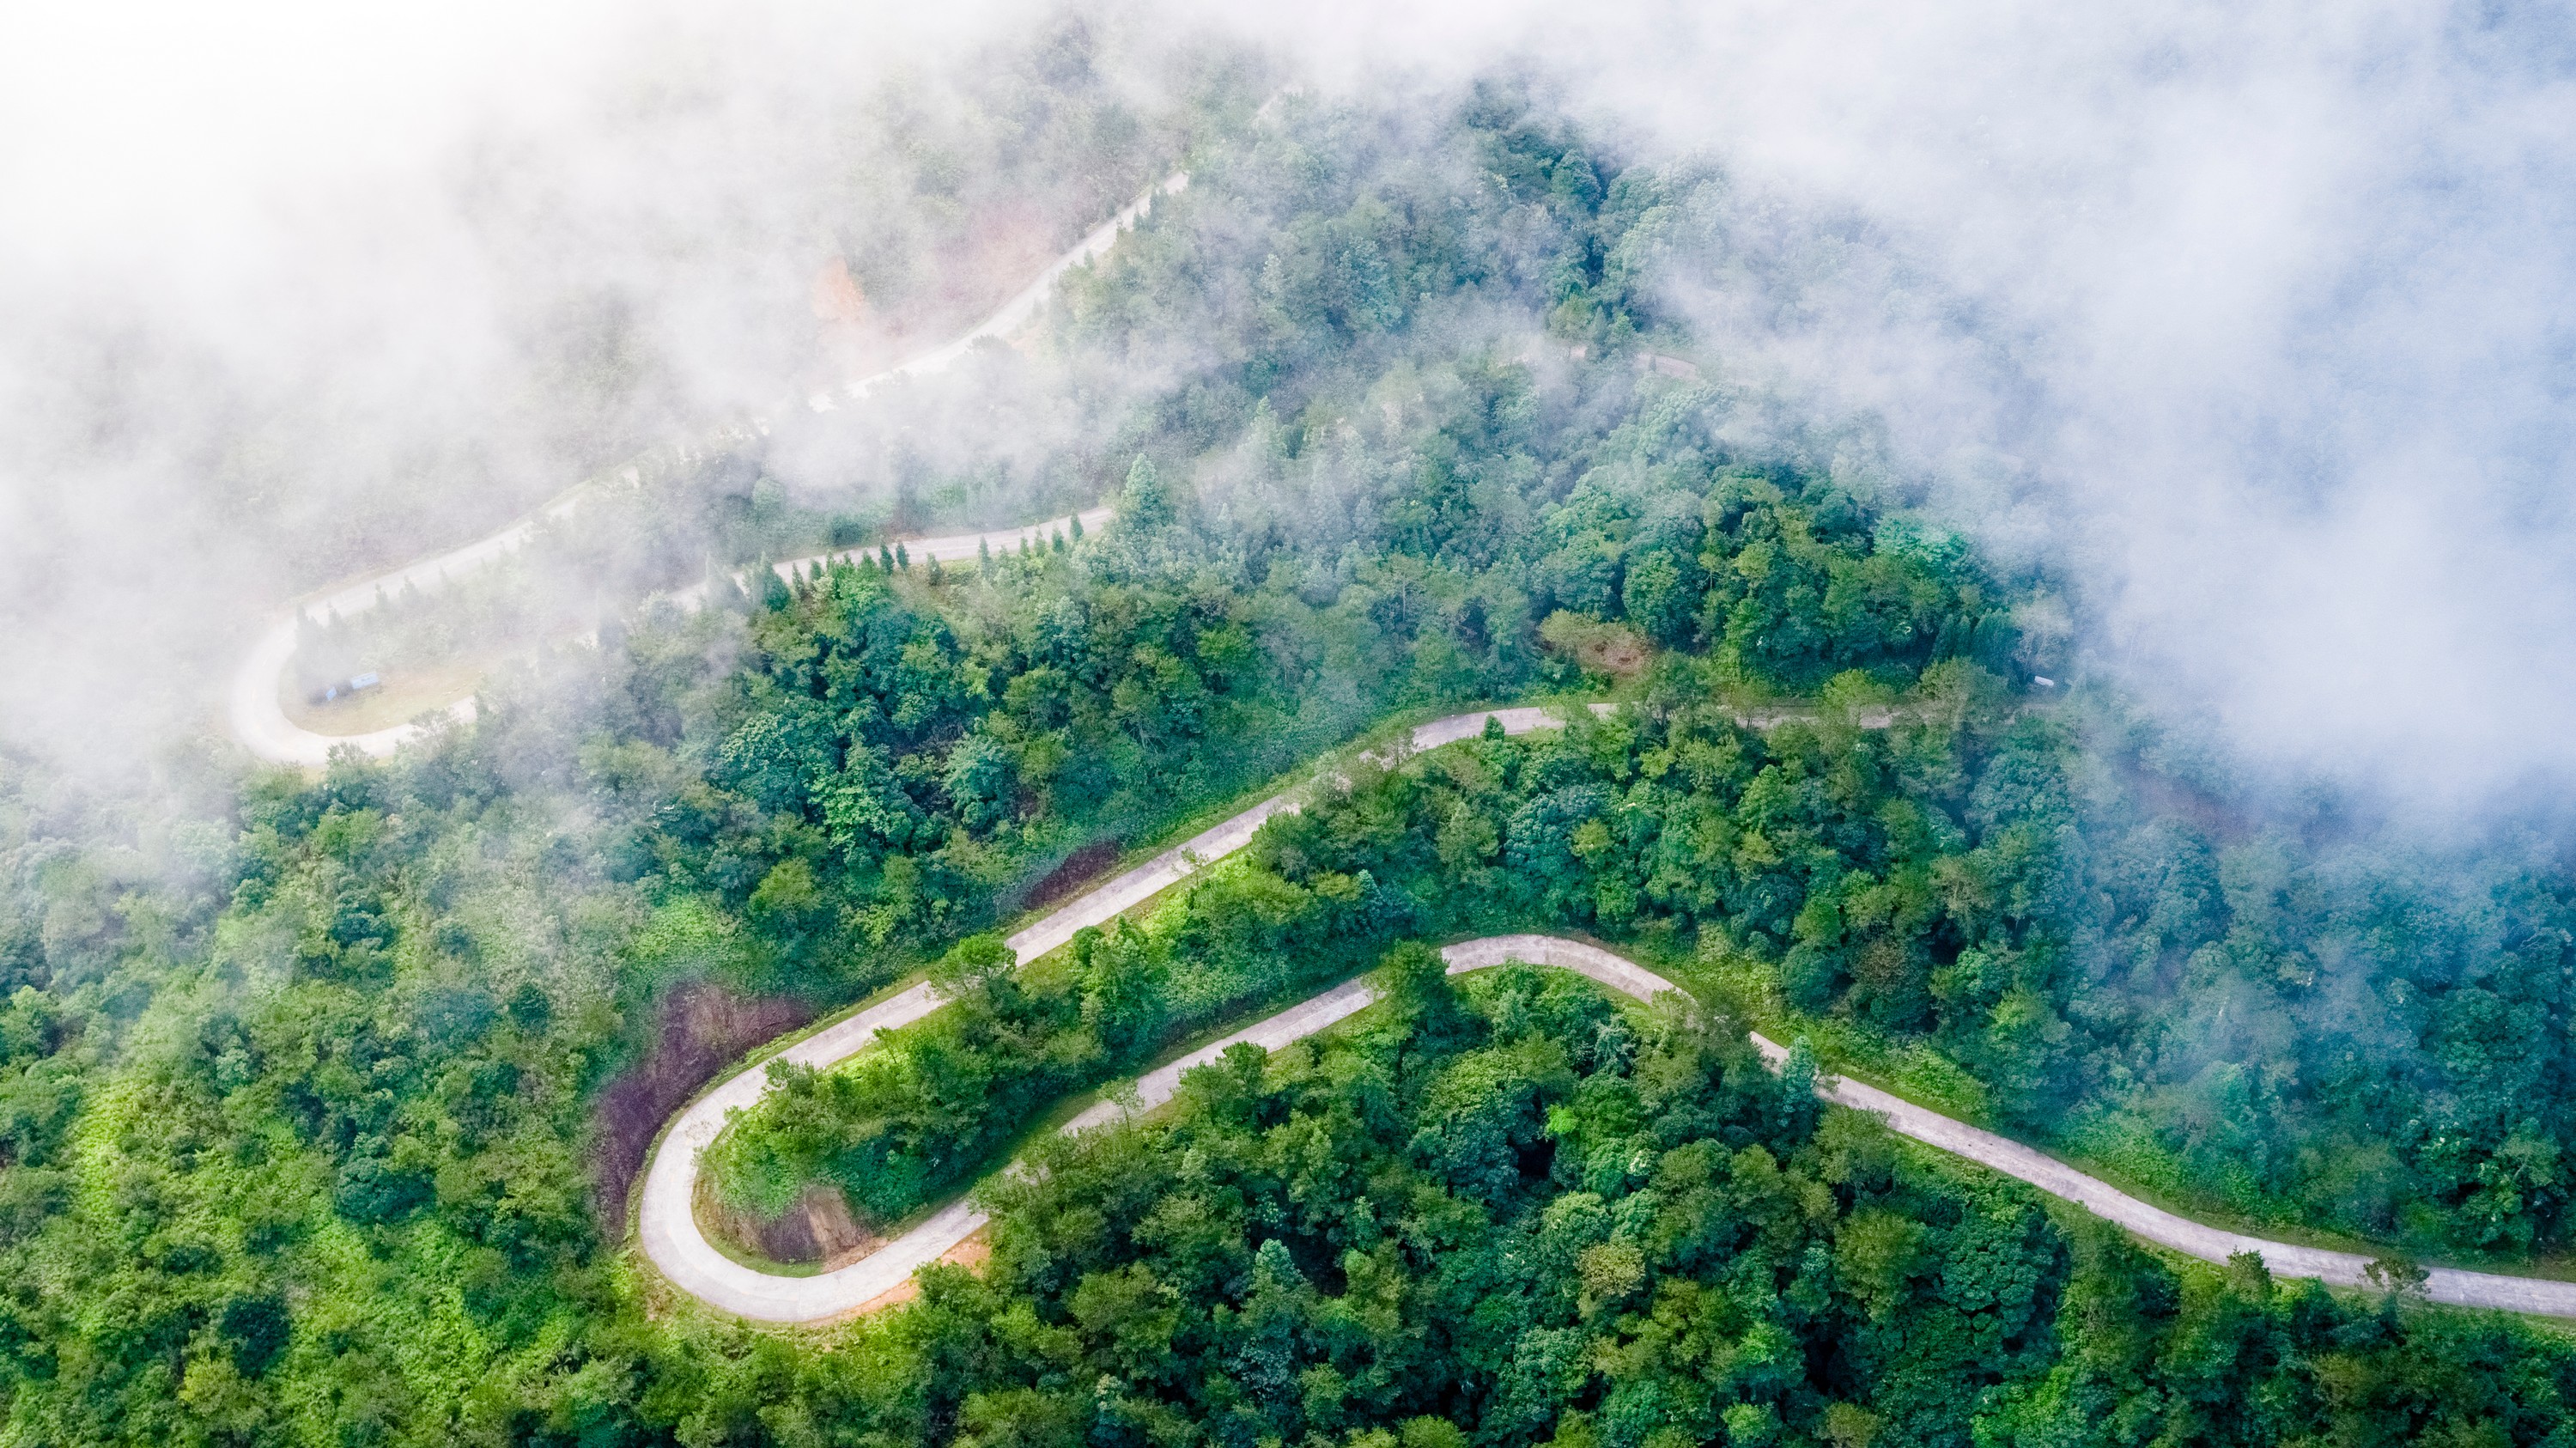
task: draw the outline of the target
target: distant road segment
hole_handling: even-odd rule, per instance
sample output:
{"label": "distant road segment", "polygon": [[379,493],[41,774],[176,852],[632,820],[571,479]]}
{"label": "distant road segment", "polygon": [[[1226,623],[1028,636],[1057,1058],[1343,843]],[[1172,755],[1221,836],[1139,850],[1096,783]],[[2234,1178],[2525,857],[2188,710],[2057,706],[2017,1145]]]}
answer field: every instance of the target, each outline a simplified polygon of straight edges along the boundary
{"label": "distant road segment", "polygon": [[[381,758],[421,732],[411,723],[359,734],[329,735],[305,729],[288,718],[279,698],[280,680],[299,644],[299,618],[353,617],[409,589],[431,594],[525,545],[543,522],[566,519],[611,488],[641,486],[644,461],[578,485],[482,539],[410,564],[312,594],[264,628],[233,672],[226,696],[228,722],[235,737],[258,758],[318,768],[338,746]],[[895,378],[935,374],[953,365],[981,341],[1006,339],[1027,327],[1066,270],[1102,255],[1150,209],[1155,198],[1186,188],[1187,172],[1175,172],[1148,188],[1040,270],[1036,277],[969,332],[891,367],[803,399],[810,411],[833,411],[836,397],[855,401]],[[1110,510],[1097,509],[1015,528],[901,540],[911,555],[951,562],[976,557],[985,546],[997,552],[1071,528],[1078,516],[1086,530],[1107,522]],[[709,446],[727,446],[769,428],[766,418],[729,429]],[[469,695],[439,712],[461,722],[474,718],[476,701]],[[704,583],[677,595],[684,603],[704,599]],[[794,560],[805,565],[843,552]],[[675,454],[685,460],[697,453],[680,448]],[[795,564],[779,564],[782,575]]]}

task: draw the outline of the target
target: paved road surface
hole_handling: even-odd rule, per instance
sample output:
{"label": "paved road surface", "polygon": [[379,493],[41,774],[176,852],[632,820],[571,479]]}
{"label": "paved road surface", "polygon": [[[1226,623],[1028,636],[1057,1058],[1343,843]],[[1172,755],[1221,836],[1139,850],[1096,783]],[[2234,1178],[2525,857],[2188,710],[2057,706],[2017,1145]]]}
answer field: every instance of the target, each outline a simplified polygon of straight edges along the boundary
{"label": "paved road surface", "polygon": [[[733,1262],[704,1239],[691,1208],[700,1157],[734,1110],[752,1106],[766,1087],[766,1062],[725,1080],[681,1112],[653,1153],[639,1208],[639,1234],[646,1255],[669,1280],[715,1307],[748,1319],[777,1322],[816,1321],[847,1313],[887,1292],[970,1236],[988,1220],[962,1196],[860,1262],[809,1277],[780,1277]],[[2029,1183],[2171,1249],[2215,1263],[2242,1252],[2258,1252],[2276,1276],[2317,1278],[2338,1286],[2367,1286],[2365,1256],[2264,1240],[2213,1228],[2162,1210],[2019,1143],[1847,1079],[1826,1079],[1818,1092],[1837,1104],[1878,1115],[1897,1132]],[[1247,845],[1263,820],[1301,806],[1294,790],[1268,799],[1090,891],[1008,938],[1020,961],[1031,961]],[[1170,1100],[1183,1073],[1242,1041],[1276,1049],[1347,1018],[1376,999],[1365,981],[1343,983],[1139,1078],[1124,1102],[1104,1099],[1063,1128],[1073,1133],[1119,1120]],[[1555,937],[1519,934],[1462,942],[1442,951],[1452,974],[1518,961],[1572,970],[1640,1001],[1677,989],[1670,981],[1597,945]],[[2424,1287],[2431,1301],[2576,1319],[2576,1283],[2435,1268]],[[917,1020],[940,1005],[930,986],[917,984],[789,1047],[779,1057],[816,1068],[840,1061],[868,1045],[877,1031]],[[1562,725],[1550,711],[1526,708],[1467,713],[1422,725],[1409,736],[1412,750],[1432,749],[1478,735],[1491,717],[1512,735]],[[1752,1043],[1775,1065],[1787,1049],[1757,1034]]]}

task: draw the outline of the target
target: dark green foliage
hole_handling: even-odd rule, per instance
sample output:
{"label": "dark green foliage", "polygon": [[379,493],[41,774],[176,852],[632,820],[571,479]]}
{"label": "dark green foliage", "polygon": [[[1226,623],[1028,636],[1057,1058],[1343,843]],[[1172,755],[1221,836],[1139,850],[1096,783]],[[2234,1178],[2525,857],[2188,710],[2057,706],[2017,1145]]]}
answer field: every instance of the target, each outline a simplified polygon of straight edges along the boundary
{"label": "dark green foliage", "polygon": [[217,1328],[229,1342],[233,1363],[245,1377],[258,1377],[284,1352],[291,1335],[290,1310],[283,1297],[273,1294],[235,1297],[225,1304],[218,1318]]}
{"label": "dark green foliage", "polygon": [[[480,718],[379,765],[345,757],[317,778],[177,759],[145,795],[107,801],[0,757],[0,1442],[1294,1445],[1298,1448],[1743,1444],[2566,1443],[2569,1352],[2520,1326],[2167,1265],[2014,1189],[1947,1171],[1848,1119],[1759,1070],[1732,1024],[1678,1010],[1623,1014],[1574,980],[1516,971],[1458,988],[1414,939],[1501,928],[1578,929],[1737,972],[1865,1047],[1941,1053],[1998,1116],[2175,1193],[2450,1251],[2564,1246],[2576,1139],[2570,870],[2546,847],[2403,849],[2326,800],[2263,800],[2094,693],[2048,708],[2016,686],[2060,665],[2065,632],[2040,580],[1998,577],[1874,478],[1866,446],[1834,437],[1751,458],[1723,390],[1637,367],[1639,339],[1687,349],[1656,305],[1655,259],[1709,222],[1717,178],[1628,164],[1505,85],[1437,116],[1372,116],[1291,96],[1252,121],[1268,79],[1215,61],[1194,82],[1192,185],[1067,285],[1046,337],[1071,375],[1158,378],[1048,481],[1050,505],[1116,497],[1120,522],[952,572],[883,548],[884,515],[801,513],[751,457],[719,459],[706,519],[642,518],[676,569],[877,542],[861,562],[717,583],[707,612],[651,611],[485,688]],[[857,1070],[798,1077],[730,1147],[724,1186],[773,1209],[821,1176],[890,1218],[956,1184],[1062,1095],[1385,956],[1391,1001],[1338,1044],[1226,1058],[1154,1126],[1046,1151],[1048,1176],[1003,1184],[990,1275],[935,1272],[914,1309],[804,1337],[712,1326],[663,1300],[616,1256],[624,1227],[621,1089],[672,1065],[675,1012],[792,1020],[934,963],[958,999]],[[977,935],[1079,847],[1152,836],[1399,711],[1613,687],[1641,708],[1555,736],[1483,739],[1354,780],[1161,908],[1025,970]],[[1093,72],[1098,36],[1066,23],[997,65],[985,139],[1074,194],[1123,198],[1162,160]],[[888,206],[842,243],[872,297],[925,292],[932,274]],[[944,227],[969,224],[956,135],[910,131],[907,172]],[[1742,716],[1786,699],[1801,717],[1757,730]]]}
{"label": "dark green foliage", "polygon": [[[1144,929],[1123,922],[1077,935],[1065,963],[1025,974],[1014,971],[1010,952],[988,935],[964,940],[930,972],[950,1003],[917,1024],[885,1033],[872,1051],[833,1071],[773,1065],[773,1093],[722,1137],[706,1158],[719,1192],[739,1207],[774,1217],[816,1180],[837,1184],[862,1220],[890,1224],[956,1186],[1036,1114],[1067,1093],[1138,1069],[1157,1046],[1237,1013],[1251,1003],[1310,988],[1363,966],[1409,915],[1386,908],[1373,881],[1362,875],[1289,884],[1272,876],[1230,869],[1193,887]],[[1424,957],[1436,979],[1439,959],[1413,946],[1392,966],[1400,979]]]}
{"label": "dark green foliage", "polygon": [[1422,923],[1444,935],[1536,927],[1687,937],[1776,961],[1790,997],[1805,1008],[1843,1013],[1888,1030],[1926,1032],[1957,1056],[2018,1084],[2007,1108],[2037,1121],[2064,1104],[2067,1028],[2052,1014],[2061,923],[2072,907],[2050,833],[2066,824],[2062,786],[2017,797],[1997,784],[2061,768],[2062,734],[2045,718],[1971,720],[1961,705],[1982,687],[1972,667],[1954,662],[1934,669],[1894,729],[1862,729],[1824,717],[1760,732],[1741,725],[1732,706],[1672,696],[1659,709],[1518,739],[1478,739],[1364,780],[1319,807],[1269,823],[1253,857],[1293,882],[1314,871],[1365,871],[1408,898]]}
{"label": "dark green foliage", "polygon": [[[1884,677],[1902,677],[1938,657],[1967,657],[2002,672],[2013,669],[2011,626],[2002,614],[1988,612],[1989,590],[1949,560],[1887,543],[1905,534],[1886,528],[1887,539],[1870,535],[1871,515],[1848,495],[1810,484],[1791,500],[1774,479],[1739,475],[1726,479],[1706,506],[1712,586],[1699,610],[1702,630],[1736,672],[1799,692],[1813,691],[1834,675],[1853,668]],[[1646,581],[1652,622],[1669,637],[1681,605],[1680,580],[1664,582],[1676,553],[1668,548],[1657,554]]]}
{"label": "dark green foliage", "polygon": [[[1440,933],[1567,927],[1768,963],[1788,1005],[1844,1018],[1868,1040],[1928,1042],[1976,1076],[1993,1115],[2171,1189],[2256,1213],[2455,1250],[2558,1244],[2571,1228],[2565,1162],[2576,1148],[2564,923],[2572,896],[2558,863],[2531,855],[2411,860],[2334,831],[2309,844],[2276,833],[2213,841],[2199,819],[2149,802],[2159,782],[2130,766],[2104,777],[2085,741],[2098,716],[1996,708],[1993,680],[1963,660],[1933,666],[1887,730],[1817,720],[1751,731],[1686,676],[1668,676],[1649,711],[1552,735],[1472,742],[1359,782],[1347,795],[1266,827],[1255,856],[1285,877],[1366,870]],[[2389,1004],[2356,1017],[2353,990]]]}
{"label": "dark green foliage", "polygon": [[920,1304],[802,1367],[747,1352],[687,1365],[691,1422],[749,1443],[782,1414],[867,1441],[1383,1445],[1655,1445],[1684,1442],[2124,1445],[2153,1443],[2444,1442],[2559,1444],[2576,1397],[2576,1351],[2526,1329],[2273,1285],[2258,1264],[2178,1272],[2092,1222],[2054,1218],[2026,1189],[1949,1172],[1856,1119],[1788,1100],[1733,1025],[1682,1006],[1617,1010],[1587,983],[1556,973],[1511,967],[1472,980],[1435,1041],[1417,1001],[1269,1058],[1245,1046],[1189,1076],[1173,1109],[1151,1125],[1040,1146],[1036,1175],[993,1181],[994,1257],[980,1275],[933,1268]]}
{"label": "dark green foliage", "polygon": [[[448,1417],[515,1347],[614,1310],[587,1268],[599,1248],[581,1148],[590,1062],[613,1051],[615,1022],[593,1005],[565,1020],[547,987],[597,1001],[615,989],[616,964],[594,923],[626,904],[572,852],[552,850],[487,760],[453,743],[396,769],[336,765],[319,781],[267,774],[244,782],[230,839],[195,822],[202,802],[166,801],[132,829],[110,814],[77,823],[96,856],[68,844],[62,787],[11,767],[0,859],[50,858],[71,869],[31,898],[13,869],[10,911],[52,895],[41,969],[50,991],[22,990],[0,1017],[11,1154],[0,1168],[0,1342],[6,1342],[9,1432],[22,1442],[273,1441],[292,1436],[286,1399],[322,1379],[385,1422],[419,1421],[424,1400]],[[77,928],[63,911],[87,859],[159,859],[152,885],[131,884]],[[538,763],[551,751],[539,731],[517,732],[498,710],[490,743]]]}

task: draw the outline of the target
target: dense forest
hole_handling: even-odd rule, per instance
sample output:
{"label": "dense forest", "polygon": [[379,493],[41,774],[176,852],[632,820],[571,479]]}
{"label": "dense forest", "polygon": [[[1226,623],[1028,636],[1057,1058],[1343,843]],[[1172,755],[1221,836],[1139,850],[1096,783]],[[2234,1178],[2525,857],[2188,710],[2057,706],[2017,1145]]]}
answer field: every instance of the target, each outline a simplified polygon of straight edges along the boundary
{"label": "dense forest", "polygon": [[786,1360],[690,1380],[695,1432],[752,1438],[791,1401],[798,1430],[857,1441],[1216,1443],[1661,1445],[1665,1444],[2565,1442],[2576,1353],[2508,1327],[2274,1285],[2254,1259],[2180,1274],[2094,1221],[2056,1217],[2018,1185],[1966,1180],[1844,1112],[1821,1117],[1796,1064],[1782,1077],[1763,1068],[1738,1022],[1681,1008],[1618,1011],[1586,981],[1518,966],[1456,989],[1431,951],[1408,945],[1384,965],[1388,1002],[1320,1046],[1304,1043],[1270,1059],[1248,1046],[1195,1073],[1165,1119],[1038,1154],[1043,1174],[991,1188],[998,1226],[985,1272],[932,1268],[922,1302],[823,1371]]}
{"label": "dense forest", "polygon": [[[2031,1194],[1897,1143],[1757,1065],[1748,1019],[2191,1204],[2447,1255],[2563,1250],[2575,1136],[2568,867],[2539,845],[2415,848],[2327,798],[2253,788],[2070,670],[2065,610],[2048,578],[1994,569],[1841,440],[1746,442],[1740,395],[1657,304],[1656,273],[1724,248],[1724,178],[1626,161],[1509,84],[1381,113],[1256,92],[1239,77],[1191,134],[1191,185],[1060,296],[1028,368],[1093,429],[1030,467],[1119,513],[1107,529],[947,569],[885,551],[685,609],[650,605],[492,686],[476,723],[312,776],[184,751],[142,792],[97,791],[17,753],[0,773],[0,1442],[1575,1445],[2567,1442],[2576,1357],[2544,1330],[2165,1260]],[[1329,1040],[1206,1069],[1162,1117],[1040,1150],[1037,1178],[990,1182],[994,1257],[980,1272],[934,1269],[911,1307],[809,1333],[753,1332],[677,1301],[627,1249],[627,1188],[650,1134],[692,1088],[767,1035],[927,969],[956,999],[872,1057],[798,1077],[716,1151],[717,1189],[757,1213],[822,1182],[880,1224],[958,1187],[1051,1104],[1257,1005],[1379,968],[1392,999]],[[1490,700],[1617,697],[1614,719],[1361,765],[1233,863],[1046,962],[1011,962],[990,935],[1032,901],[1391,720]],[[1577,981],[1513,969],[1451,989],[1423,944],[1504,927],[1586,931],[1660,962],[1698,999],[1618,1009]],[[787,552],[799,516],[746,534],[769,460],[740,454],[662,511],[673,558]],[[976,497],[991,472],[916,480]]]}

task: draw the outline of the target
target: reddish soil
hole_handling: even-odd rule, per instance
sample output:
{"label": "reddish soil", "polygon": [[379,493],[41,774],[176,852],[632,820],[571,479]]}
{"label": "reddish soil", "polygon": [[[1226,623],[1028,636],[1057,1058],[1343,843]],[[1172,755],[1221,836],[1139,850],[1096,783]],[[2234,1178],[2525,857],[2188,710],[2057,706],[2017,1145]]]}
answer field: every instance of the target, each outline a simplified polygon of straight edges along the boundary
{"label": "reddish soil", "polygon": [[1024,908],[1037,908],[1056,903],[1074,894],[1114,863],[1120,855],[1122,847],[1117,840],[1101,840],[1079,847],[1031,889],[1024,903]]}
{"label": "reddish soil", "polygon": [[820,386],[881,369],[976,324],[1020,288],[1079,232],[1060,235],[1035,206],[1008,203],[990,208],[957,244],[942,249],[931,269],[937,280],[928,291],[887,310],[873,305],[839,256],[825,260],[810,290],[810,305],[818,321],[818,348],[824,363],[813,381]]}
{"label": "reddish soil", "polygon": [[852,324],[862,322],[868,317],[869,309],[863,292],[849,269],[845,258],[837,254],[830,257],[818,271],[810,289],[810,307],[817,319],[826,323]]}
{"label": "reddish soil", "polygon": [[664,999],[652,1049],[602,1089],[594,1109],[593,1170],[596,1209],[611,1240],[623,1235],[629,1192],[652,1141],[665,1122],[722,1068],[755,1044],[812,1019],[814,1007],[794,997],[742,998],[714,985],[692,984],[676,988]]}
{"label": "reddish soil", "polygon": [[[950,1249],[938,1259],[941,1263],[963,1266],[971,1271],[982,1266],[991,1256],[988,1227],[977,1232]],[[900,1284],[852,1309],[848,1316],[862,1316],[901,1305],[920,1295],[917,1279],[908,1278]]]}
{"label": "reddish soil", "polygon": [[1551,615],[1542,625],[1540,632],[1543,645],[1553,651],[1571,655],[1580,666],[1590,672],[1625,679],[1638,676],[1650,660],[1650,650],[1641,634],[1621,624],[1604,622],[1564,612]]}

